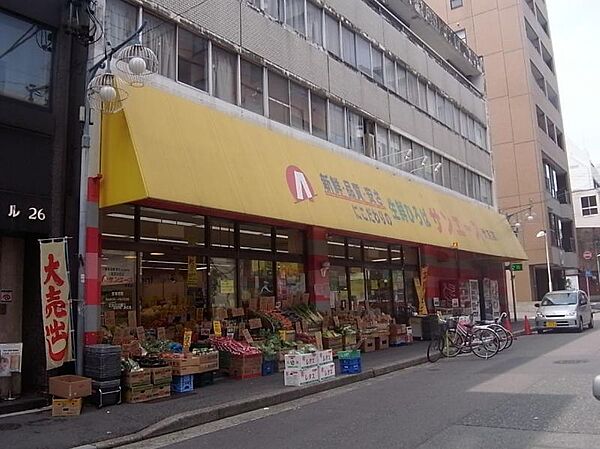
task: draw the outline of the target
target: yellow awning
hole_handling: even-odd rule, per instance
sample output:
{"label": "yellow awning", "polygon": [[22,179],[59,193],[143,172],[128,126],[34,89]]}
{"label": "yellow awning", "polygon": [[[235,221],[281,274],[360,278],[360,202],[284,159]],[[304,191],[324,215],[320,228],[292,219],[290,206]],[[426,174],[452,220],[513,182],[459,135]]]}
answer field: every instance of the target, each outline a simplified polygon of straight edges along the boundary
{"label": "yellow awning", "polygon": [[469,251],[513,260],[526,259],[525,253],[504,217],[491,208],[419,181],[363,162],[342,152],[334,152],[153,88],[131,89],[123,112],[103,117],[101,207],[149,199],[252,215],[358,233]]}

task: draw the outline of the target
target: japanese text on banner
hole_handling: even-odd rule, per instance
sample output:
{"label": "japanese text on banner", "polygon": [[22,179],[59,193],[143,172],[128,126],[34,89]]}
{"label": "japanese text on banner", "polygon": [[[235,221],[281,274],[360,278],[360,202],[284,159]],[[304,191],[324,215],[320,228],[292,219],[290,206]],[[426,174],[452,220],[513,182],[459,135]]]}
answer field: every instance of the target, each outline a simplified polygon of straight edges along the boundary
{"label": "japanese text on banner", "polygon": [[70,314],[70,287],[66,263],[66,240],[61,241],[45,242],[40,243],[41,266],[41,288],[42,308],[47,366],[47,370],[53,369],[62,366],[64,362],[72,360],[71,353]]}

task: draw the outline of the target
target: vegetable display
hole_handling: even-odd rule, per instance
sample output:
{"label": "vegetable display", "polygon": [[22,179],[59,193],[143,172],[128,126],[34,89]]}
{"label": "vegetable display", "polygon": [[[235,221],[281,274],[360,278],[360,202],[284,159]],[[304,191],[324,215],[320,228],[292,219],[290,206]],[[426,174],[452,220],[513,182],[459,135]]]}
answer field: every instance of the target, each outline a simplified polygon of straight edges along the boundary
{"label": "vegetable display", "polygon": [[214,348],[220,351],[228,352],[233,355],[243,356],[254,355],[259,355],[263,353],[260,350],[244,342],[237,341],[230,338],[224,337],[214,337],[210,339],[210,340]]}

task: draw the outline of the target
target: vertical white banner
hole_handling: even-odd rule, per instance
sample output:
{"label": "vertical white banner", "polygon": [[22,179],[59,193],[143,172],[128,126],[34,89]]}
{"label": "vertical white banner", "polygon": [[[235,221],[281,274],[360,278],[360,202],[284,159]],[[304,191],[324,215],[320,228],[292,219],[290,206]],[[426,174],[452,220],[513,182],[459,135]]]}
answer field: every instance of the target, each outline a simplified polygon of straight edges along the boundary
{"label": "vertical white banner", "polygon": [[47,370],[53,369],[62,366],[64,362],[72,360],[70,321],[70,288],[66,260],[66,240],[40,242],[40,248],[41,262],[40,269],[42,308],[47,366]]}

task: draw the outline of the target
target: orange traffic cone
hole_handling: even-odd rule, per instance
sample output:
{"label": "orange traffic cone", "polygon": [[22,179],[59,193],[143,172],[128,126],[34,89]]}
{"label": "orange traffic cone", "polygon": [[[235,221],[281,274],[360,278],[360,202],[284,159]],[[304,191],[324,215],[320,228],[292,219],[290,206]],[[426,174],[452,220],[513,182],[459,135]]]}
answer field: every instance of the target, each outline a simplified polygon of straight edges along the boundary
{"label": "orange traffic cone", "polygon": [[530,324],[528,319],[527,316],[524,316],[524,334],[526,335],[530,335],[532,334]]}

